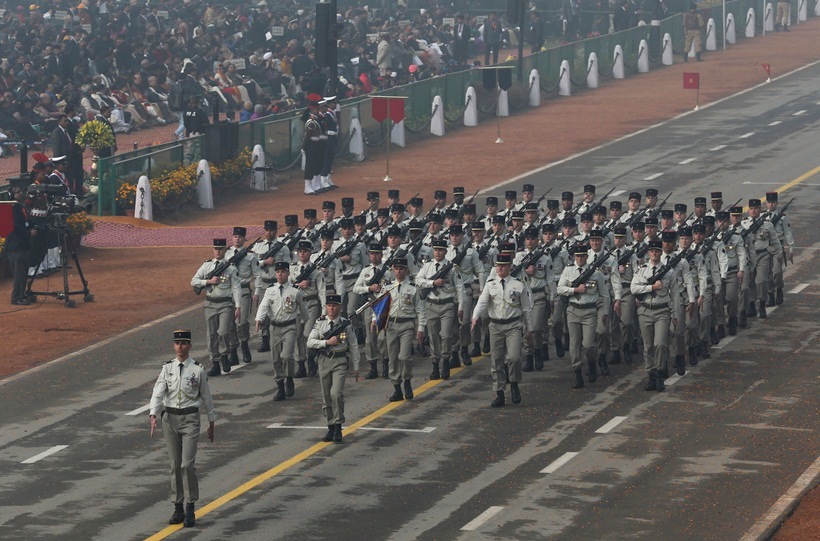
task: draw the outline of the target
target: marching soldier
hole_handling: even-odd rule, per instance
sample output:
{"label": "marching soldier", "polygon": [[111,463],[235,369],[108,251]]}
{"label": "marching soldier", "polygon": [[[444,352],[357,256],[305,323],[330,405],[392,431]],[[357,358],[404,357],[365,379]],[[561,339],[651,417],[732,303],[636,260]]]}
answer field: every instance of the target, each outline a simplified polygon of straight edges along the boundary
{"label": "marching soldier", "polygon": [[748,325],[748,314],[749,284],[754,283],[754,264],[753,255],[754,247],[750,245],[751,239],[745,237],[744,233],[745,229],[742,224],[743,216],[743,208],[738,206],[729,207],[729,217],[731,230],[738,234],[738,242],[742,244],[745,255],[745,269],[747,273],[742,281],[738,281],[739,286],[738,301],[739,309],[738,326],[745,329]]}
{"label": "marching soldier", "polygon": [[582,198],[582,203],[580,207],[577,212],[580,214],[593,212],[594,203],[596,190],[596,186],[591,184],[584,185],[584,190]]}
{"label": "marching soldier", "polygon": [[[338,259],[334,258],[329,264],[323,263],[320,269],[324,276],[325,293],[342,293],[338,290],[343,284],[343,277],[342,264]],[[333,251],[334,239],[334,232],[328,229],[323,229],[320,235],[320,250],[310,256],[311,262],[315,263],[319,263],[325,258],[329,257]]]}
{"label": "marching soldier", "polygon": [[628,210],[620,216],[620,222],[626,223],[633,219],[637,215],[640,213],[641,201],[641,194],[638,192],[630,192],[627,204]]}
{"label": "marching soldier", "polygon": [[[557,284],[564,270],[570,263],[570,257],[565,247],[558,242],[555,225],[550,223],[545,223],[542,227],[542,236],[543,242],[552,261],[553,271],[553,291],[557,291]],[[569,345],[564,342],[566,311],[567,307],[566,298],[556,294],[554,302],[549,314],[548,323],[555,343],[556,353],[559,358],[563,358],[565,353],[565,347]],[[545,348],[549,344],[545,342]]]}
{"label": "marching soldier", "polygon": [[498,213],[498,198],[494,196],[488,196],[485,201],[486,207],[486,214],[483,220],[485,230],[492,231],[493,219]]}
{"label": "marching soldier", "polygon": [[680,203],[674,204],[673,225],[668,229],[672,230],[677,231],[686,226],[687,216],[687,212],[688,208],[686,204]]}
{"label": "marching soldier", "polygon": [[718,191],[714,192],[711,192],[710,196],[711,208],[706,214],[709,215],[716,216],[717,212],[721,211],[723,203],[722,196],[722,192]]}
{"label": "marching soldier", "polygon": [[[239,364],[237,352],[237,341],[241,347],[244,363],[250,363],[252,359],[249,345],[250,331],[250,320],[252,305],[252,296],[253,286],[261,277],[257,257],[249,250],[244,258],[235,264],[239,277],[242,291],[240,309],[241,307],[240,317],[233,327],[229,344],[230,354],[229,358],[231,366],[235,366]],[[245,227],[233,227],[232,247],[228,248],[225,258],[229,260],[245,246],[247,232]]]}
{"label": "marching soldier", "polygon": [[[385,281],[383,270],[383,249],[380,243],[373,242],[368,246],[369,264],[363,268],[353,287],[353,292],[360,296],[361,302],[374,300],[376,295],[381,291]],[[369,325],[365,325],[365,356],[370,366],[370,370],[364,379],[374,379],[378,377],[378,365],[380,358],[382,361],[382,371],[383,377],[388,378],[388,365],[386,349],[376,329]],[[372,321],[373,311],[368,307],[362,314],[363,321]],[[374,280],[378,274],[382,274],[380,280]]]}
{"label": "marching soldier", "polygon": [[[475,222],[473,225],[473,241],[472,248],[478,255],[484,272],[484,276],[488,277],[495,266],[495,262],[498,252],[497,248],[499,241],[498,237],[492,235],[489,240],[485,240],[485,230],[478,226],[483,222]],[[489,353],[490,351],[488,328],[488,322],[485,317],[481,322],[481,325],[474,328],[472,332],[473,349],[470,353],[470,357],[477,357],[484,353]],[[471,294],[468,290],[467,294],[472,296],[474,306],[486,282],[482,283],[479,277],[473,279],[471,286]]]}
{"label": "marching soldier", "polygon": [[434,205],[430,212],[436,214],[443,216],[447,209],[447,192],[444,190],[434,190]]}
{"label": "marching soldier", "polygon": [[[280,239],[277,237],[278,223],[274,220],[264,220],[265,238],[252,247],[252,251],[256,254],[257,260],[258,276],[254,283],[254,290],[253,301],[257,307],[267,288],[276,282],[274,267],[276,262],[283,261],[289,264],[291,260],[291,253],[285,242],[295,231],[298,226],[298,216],[290,215],[285,217],[289,233]],[[270,351],[269,327],[262,327],[262,341],[260,347],[256,350],[260,353]],[[269,252],[276,247],[274,254]]]}
{"label": "marching soldier", "polygon": [[369,223],[376,221],[377,211],[379,207],[380,200],[380,196],[379,192],[373,191],[368,191],[367,194],[368,208],[365,210],[366,222]]}
{"label": "marching soldier", "polygon": [[522,377],[521,363],[522,329],[527,328],[526,339],[531,341],[533,327],[531,315],[532,305],[529,289],[520,281],[510,275],[511,255],[503,253],[498,255],[496,265],[497,276],[488,280],[472,313],[472,325],[476,326],[480,318],[489,318],[489,328],[492,366],[491,371],[496,396],[490,407],[505,407],[505,394],[506,384],[510,382],[511,399],[514,404],[521,403],[521,393],[519,387]]}
{"label": "marching soldier", "polygon": [[[299,228],[298,215],[285,215],[285,234],[277,239],[287,244],[285,253],[277,254],[276,261],[286,261],[289,263],[296,259],[296,245],[298,239],[302,239],[306,232],[305,230]],[[267,265],[272,267],[273,263]],[[315,217],[315,209],[314,214]]]}
{"label": "marching soldier", "polygon": [[648,211],[654,209],[658,201],[658,197],[659,193],[658,189],[652,188],[647,188],[645,191],[645,210]]}
{"label": "marching soldier", "polygon": [[736,335],[739,319],[739,313],[745,312],[741,303],[741,293],[746,279],[747,265],[747,256],[744,241],[735,228],[730,226],[730,212],[720,210],[716,212],[717,228],[720,234],[717,249],[722,286],[717,302],[718,309],[721,314],[718,325],[718,338],[726,338],[722,315],[724,302],[726,304],[727,318],[726,329],[729,335]]}
{"label": "marching soldier", "polygon": [[693,238],[692,228],[684,224],[678,231],[679,250],[687,252],[686,260],[689,264],[691,274],[697,300],[697,308],[686,314],[685,333],[688,356],[690,365],[694,366],[698,363],[697,356],[699,348],[700,311],[705,303],[705,292],[709,286],[709,279],[703,256],[690,248]]}
{"label": "marching soldier", "polygon": [[205,289],[206,297],[204,303],[207,333],[207,343],[212,366],[207,375],[211,377],[219,376],[223,370],[226,374],[232,370],[228,356],[228,346],[233,323],[232,319],[239,319],[241,312],[241,288],[239,274],[234,266],[228,266],[218,275],[208,278],[209,274],[219,266],[226,263],[225,258],[228,242],[224,239],[214,239],[213,244],[214,259],[205,261],[191,280],[191,286],[197,290]]}
{"label": "marching soldier", "polygon": [[367,251],[364,243],[354,235],[354,219],[344,217],[340,222],[341,234],[340,238],[336,240],[333,246],[333,251],[337,251],[348,242],[357,242],[348,255],[340,256],[338,260],[341,266],[341,281],[339,287],[343,302],[342,307],[346,317],[351,319],[357,338],[364,343],[364,335],[360,318],[354,316],[356,310],[362,303],[359,295],[352,290],[362,270],[368,263]]}
{"label": "marching soldier", "polygon": [[304,292],[290,284],[290,263],[281,261],[274,264],[276,282],[267,288],[261,301],[255,318],[257,332],[264,327],[269,327],[269,332],[275,381],[278,386],[273,401],[281,401],[294,395],[295,360],[299,322],[310,321]]}
{"label": "marching soldier", "polygon": [[694,212],[687,222],[687,224],[691,226],[695,224],[702,224],[703,220],[707,213],[706,202],[706,197],[696,197],[694,200]]}
{"label": "marching soldier", "polygon": [[516,209],[517,203],[517,192],[514,190],[506,190],[505,193],[505,208],[498,212],[498,215],[504,216],[506,221],[507,225],[511,225],[512,215],[513,211],[518,210]]}
{"label": "marching soldier", "polygon": [[574,218],[576,213],[573,212],[574,206],[574,196],[573,192],[569,191],[563,191],[561,197],[561,201],[562,209],[558,214],[558,218],[563,221],[567,218]]}
{"label": "marching soldier", "polygon": [[[678,298],[673,298],[672,339],[670,354],[675,356],[675,364],[677,375],[685,375],[685,355],[686,347],[685,332],[687,318],[691,318],[694,314],[695,304],[697,300],[694,282],[688,261],[683,257],[671,272],[673,272],[676,280],[676,289],[679,293]],[[663,253],[660,261],[665,265],[669,265],[677,254],[677,233],[673,231],[664,231],[661,235]],[[668,367],[664,366],[660,370],[661,376],[665,379],[668,375]]]}
{"label": "marching soldier", "polygon": [[766,197],[767,208],[769,216],[768,220],[773,224],[778,240],[782,243],[783,250],[779,253],[774,255],[771,266],[771,276],[769,280],[769,292],[767,306],[773,306],[782,304],[784,282],[783,277],[784,265],[787,258],[793,264],[794,239],[788,217],[783,213],[778,211],[778,192],[767,192]]}
{"label": "marching soldier", "polygon": [[714,311],[713,306],[715,299],[719,298],[721,282],[719,265],[714,243],[708,250],[704,244],[706,229],[705,224],[701,223],[692,226],[693,241],[692,248],[698,255],[706,277],[706,282],[702,286],[701,293],[702,303],[699,309],[700,320],[698,332],[698,344],[699,354],[705,359],[710,358],[709,346],[710,340],[710,331],[714,327],[713,318]]}
{"label": "marching soldier", "polygon": [[603,246],[604,240],[600,229],[596,228],[590,232],[589,245],[589,264],[596,264],[600,258],[606,257],[606,261],[598,267],[598,271],[602,273],[608,284],[608,291],[611,303],[603,306],[598,312],[596,335],[596,347],[598,354],[598,365],[602,375],[608,376],[609,372],[607,360],[611,342],[611,325],[613,318],[619,318],[621,313],[622,285],[617,258],[611,254],[607,256]]}
{"label": "marching soldier", "polygon": [[[593,211],[593,223],[592,227],[599,230],[603,243],[602,245],[604,250],[610,250],[614,245],[614,237],[612,234],[611,227],[607,227],[606,212],[606,208],[602,205],[597,205]],[[618,203],[620,202],[614,201],[613,203]]]}
{"label": "marching soldier", "polygon": [[[319,376],[323,399],[323,410],[327,421],[328,431],[321,441],[342,443],[342,426],[345,421],[344,410],[344,387],[348,370],[353,370],[354,379],[358,380],[359,366],[359,353],[354,331],[350,322],[341,318],[341,307],[342,299],[340,295],[330,294],[327,299],[326,309],[327,315],[319,318],[311,331],[307,341],[308,348],[318,350]],[[340,325],[340,331],[327,339],[323,337]]]}
{"label": "marching soldier", "polygon": [[[317,213],[316,209],[304,209],[303,216],[305,220],[305,224],[302,229],[302,237],[311,241],[313,245],[313,251],[317,248],[318,244],[317,221]],[[295,253],[293,259],[296,259]]]}
{"label": "marching soldier", "polygon": [[[295,286],[303,291],[308,313],[307,318],[299,322],[300,328],[304,330],[299,333],[297,340],[299,355],[298,368],[294,378],[303,378],[307,375],[313,376],[317,374],[318,366],[314,357],[306,348],[306,339],[320,314],[321,308],[324,304],[326,293],[324,274],[321,269],[315,268],[311,261],[311,253],[314,245],[309,241],[305,240],[297,243],[297,261],[291,264],[290,271],[290,279]],[[301,359],[306,359],[308,366],[307,373],[305,369],[305,361]]]}
{"label": "marching soldier", "polygon": [[555,199],[547,199],[547,211],[545,215],[543,220],[542,225],[547,224],[557,225],[560,220],[558,216],[560,202]]}
{"label": "marching soldier", "polygon": [[[549,342],[547,334],[547,314],[550,306],[554,303],[555,295],[552,259],[546,255],[542,255],[525,268],[522,273],[514,277],[523,282],[530,290],[532,307],[531,312],[532,327],[528,327],[525,331],[532,331],[533,340],[524,343],[525,362],[522,371],[527,372],[543,369],[544,361],[549,359],[548,346]],[[515,255],[513,265],[521,265],[525,259],[538,249],[539,235],[538,228],[534,226],[527,229],[524,235],[525,249]]]}
{"label": "marching soldier", "polygon": [[[387,231],[387,247],[384,252],[384,259],[389,260],[394,254],[400,250],[404,253],[404,257],[407,261],[411,274],[414,275],[418,273],[418,267],[414,256],[407,251],[407,244],[403,242],[403,232],[401,228],[395,225],[391,225]],[[387,276],[392,279],[392,276],[388,271]]]}
{"label": "marching soldier", "polygon": [[[754,276],[755,292],[751,295],[751,280],[749,284],[750,290],[750,309],[748,315],[752,316],[758,315],[762,319],[767,318],[766,307],[766,300],[769,290],[768,282],[772,259],[783,251],[782,245],[771,222],[764,220],[763,224],[754,232],[754,237],[748,244],[754,248],[749,253],[751,259]],[[761,212],[761,201],[757,199],[749,199],[749,205],[748,216],[741,222],[746,229],[750,229],[755,221],[759,219]],[[757,313],[753,312],[755,298],[758,302],[758,308]]]}
{"label": "marching soldier", "polygon": [[[478,279],[480,288],[485,281],[484,266],[481,262],[476,251],[470,247],[458,265],[460,276],[464,290],[464,301],[462,305],[463,314],[455,329],[457,338],[453,345],[450,368],[460,367],[462,362],[469,367],[472,363],[468,350],[471,340],[471,329],[468,317],[472,312],[473,302],[471,291],[473,281]],[[461,249],[465,240],[461,225],[453,225],[450,230],[450,241],[446,254],[447,260],[453,260]],[[458,346],[460,345],[460,358]]]}
{"label": "marching soldier", "polygon": [[[447,241],[437,238],[433,243],[433,259],[425,263],[415,279],[415,285],[422,290],[422,298],[426,301],[427,319],[427,333],[432,347],[433,359],[433,369],[430,380],[442,379],[447,380],[450,376],[450,358],[454,333],[453,329],[456,317],[461,318],[463,313],[465,290],[458,268],[453,266],[442,276],[432,279],[442,272],[447,264],[445,256],[447,251]],[[441,371],[438,366],[442,360]]]}
{"label": "marching soldier", "polygon": [[621,360],[621,351],[623,351],[624,360],[630,364],[632,360],[631,353],[632,329],[635,318],[636,310],[635,299],[630,289],[633,276],[639,265],[637,256],[634,252],[630,255],[626,244],[627,234],[627,227],[623,224],[617,224],[613,230],[615,246],[614,258],[618,267],[618,275],[621,285],[621,294],[620,313],[611,317],[610,340],[610,349],[613,354],[609,364],[619,364]]}

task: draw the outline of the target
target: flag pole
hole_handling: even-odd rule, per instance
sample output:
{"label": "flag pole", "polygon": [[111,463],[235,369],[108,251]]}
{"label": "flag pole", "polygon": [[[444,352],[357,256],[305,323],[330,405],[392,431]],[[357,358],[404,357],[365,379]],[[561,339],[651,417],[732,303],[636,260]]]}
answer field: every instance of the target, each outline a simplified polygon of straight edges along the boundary
{"label": "flag pole", "polygon": [[390,108],[391,98],[387,96],[387,120],[386,118],[387,126],[387,156],[386,175],[383,180],[386,182],[393,181],[389,174],[390,153],[391,137],[391,131],[390,121],[391,123]]}
{"label": "flag pole", "polygon": [[696,111],[699,110],[699,87],[700,89],[699,80],[696,92],[696,106],[694,110]]}
{"label": "flag pole", "polygon": [[371,306],[383,296],[391,291],[399,285],[398,282],[391,287],[384,289],[373,299],[367,302],[356,310],[355,313],[356,315],[360,315],[364,310]]}
{"label": "flag pole", "polygon": [[496,105],[497,127],[497,134],[498,136],[495,142],[497,144],[503,143],[503,139],[501,138],[500,121],[500,95],[501,89],[500,84],[497,88],[497,101]]}

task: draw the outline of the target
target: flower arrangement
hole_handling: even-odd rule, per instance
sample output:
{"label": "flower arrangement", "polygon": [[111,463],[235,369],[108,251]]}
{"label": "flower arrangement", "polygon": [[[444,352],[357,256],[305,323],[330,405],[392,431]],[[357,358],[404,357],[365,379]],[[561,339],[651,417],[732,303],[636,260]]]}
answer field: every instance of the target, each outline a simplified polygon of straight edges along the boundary
{"label": "flower arrangement", "polygon": [[90,147],[94,150],[114,146],[116,142],[113,132],[106,124],[98,120],[92,120],[83,124],[78,133],[75,140],[77,144]]}
{"label": "flower arrangement", "polygon": [[66,220],[66,224],[70,233],[75,239],[79,239],[91,232],[94,228],[94,223],[91,217],[84,211],[70,214]]}

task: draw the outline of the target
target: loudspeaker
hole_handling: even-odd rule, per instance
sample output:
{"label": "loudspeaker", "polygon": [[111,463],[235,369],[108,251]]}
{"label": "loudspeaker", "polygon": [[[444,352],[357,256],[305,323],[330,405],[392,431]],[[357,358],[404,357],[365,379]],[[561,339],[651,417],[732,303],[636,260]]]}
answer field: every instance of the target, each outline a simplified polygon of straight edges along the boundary
{"label": "loudspeaker", "polygon": [[204,157],[211,163],[222,163],[228,160],[237,158],[238,152],[238,123],[226,122],[221,122],[210,124],[204,127],[205,147]]}
{"label": "loudspeaker", "polygon": [[316,33],[315,48],[316,61],[319,68],[328,67],[332,66],[335,62],[336,34],[337,28],[335,12],[335,3],[316,3],[316,14],[315,29]]}

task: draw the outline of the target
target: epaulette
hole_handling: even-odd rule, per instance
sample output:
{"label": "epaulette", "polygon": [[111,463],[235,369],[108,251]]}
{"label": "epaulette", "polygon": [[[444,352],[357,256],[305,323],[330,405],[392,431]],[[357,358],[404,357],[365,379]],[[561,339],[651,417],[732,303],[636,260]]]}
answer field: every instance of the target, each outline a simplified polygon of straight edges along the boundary
{"label": "epaulette", "polygon": [[193,361],[195,365],[199,366],[203,366],[197,361]]}
{"label": "epaulette", "polygon": [[640,268],[647,268],[648,266],[648,264],[644,263],[646,264],[640,265]]}
{"label": "epaulette", "polygon": [[175,360],[173,359],[171,360],[170,360],[164,363],[166,365],[171,363]]}
{"label": "epaulette", "polygon": [[327,316],[325,315],[320,316],[317,320],[318,321],[323,321],[327,319]]}
{"label": "epaulette", "polygon": [[486,280],[486,284],[487,283],[491,282],[496,281],[496,278],[490,278]]}

